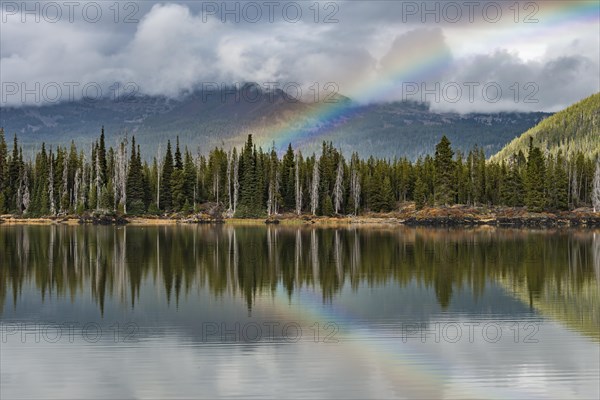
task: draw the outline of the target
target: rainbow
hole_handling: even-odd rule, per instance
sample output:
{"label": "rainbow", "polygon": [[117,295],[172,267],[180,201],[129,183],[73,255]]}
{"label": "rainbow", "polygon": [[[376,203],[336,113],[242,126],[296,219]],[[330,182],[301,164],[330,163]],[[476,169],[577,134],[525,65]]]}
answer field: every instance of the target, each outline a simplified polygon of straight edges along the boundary
{"label": "rainbow", "polygon": [[[511,43],[518,43],[524,40],[545,42],[549,33],[571,32],[580,28],[586,24],[600,24],[600,4],[595,0],[575,0],[571,1],[548,1],[534,3],[540,5],[540,10],[530,17],[540,22],[527,24],[515,24],[512,15],[503,17],[502,24],[496,25],[502,28],[485,39],[487,48],[494,50]],[[416,48],[403,53],[401,57],[396,57],[382,67],[375,78],[359,82],[347,93],[350,98],[365,102],[382,101],[402,89],[402,82],[418,82],[434,76],[450,67],[453,60],[446,45],[430,41]],[[351,105],[340,103],[316,102],[304,112],[297,115],[290,121],[283,123],[275,123],[255,136],[257,142],[269,145],[274,142],[278,150],[283,150],[289,142],[295,146],[319,139],[336,127],[345,123],[347,119],[352,118],[356,108]],[[530,9],[525,10],[521,9],[519,16],[520,22],[534,10]],[[490,23],[480,22],[474,28],[485,26],[489,28]],[[474,34],[469,32],[470,38]],[[523,8],[524,4],[518,3]]]}
{"label": "rainbow", "polygon": [[[372,329],[361,324],[351,311],[338,305],[324,304],[317,291],[306,288],[299,290],[297,294],[299,308],[291,305],[283,284],[279,284],[275,292],[273,303],[281,313],[302,326],[312,326],[316,322],[323,323],[334,322],[341,328],[336,337],[340,342],[324,346],[334,346],[337,353],[341,352],[358,361],[366,361],[371,365],[377,365],[398,391],[400,396],[405,395],[412,398],[437,398],[449,394],[444,392],[456,367],[451,360],[445,359],[443,354],[438,354],[438,358],[417,364],[413,362],[414,354],[419,354],[421,361],[425,356],[422,350],[413,344],[416,339],[410,339],[405,342],[398,336],[383,339]],[[541,398],[539,394],[510,387],[504,388],[494,388],[494,392],[490,392],[490,388],[483,388],[476,385],[467,385],[463,383],[453,395],[462,398],[525,398],[532,399]],[[436,365],[435,369],[426,366]]]}

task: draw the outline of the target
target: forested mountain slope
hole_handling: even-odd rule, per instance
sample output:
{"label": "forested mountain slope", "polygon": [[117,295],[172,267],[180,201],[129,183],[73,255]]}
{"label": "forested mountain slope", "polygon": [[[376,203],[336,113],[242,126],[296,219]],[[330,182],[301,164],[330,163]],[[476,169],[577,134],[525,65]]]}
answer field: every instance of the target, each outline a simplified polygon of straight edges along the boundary
{"label": "forested mountain slope", "polygon": [[505,160],[521,151],[526,154],[531,138],[533,138],[533,145],[546,150],[550,154],[556,155],[560,150],[565,155],[581,152],[591,157],[600,152],[600,93],[597,93],[540,122],[540,123],[509,143],[502,150],[492,157],[493,160]]}

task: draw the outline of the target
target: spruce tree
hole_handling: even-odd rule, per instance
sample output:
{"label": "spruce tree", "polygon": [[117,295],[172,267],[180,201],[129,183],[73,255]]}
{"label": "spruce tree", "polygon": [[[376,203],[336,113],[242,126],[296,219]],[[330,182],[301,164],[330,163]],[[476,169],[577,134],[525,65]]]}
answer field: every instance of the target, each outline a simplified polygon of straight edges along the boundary
{"label": "spruce tree", "polygon": [[126,186],[127,212],[131,214],[140,214],[145,211],[144,194],[144,181],[140,155],[139,154],[139,147],[136,149],[135,135],[133,138],[132,136],[131,154]]}
{"label": "spruce tree", "polygon": [[501,198],[502,204],[511,207],[515,207],[522,206],[524,201],[523,195],[524,187],[523,181],[520,170],[517,157],[513,157],[509,162],[509,166],[508,166],[501,191]]}
{"label": "spruce tree", "polygon": [[181,211],[186,201],[184,189],[184,185],[185,183],[184,178],[184,174],[183,169],[175,168],[172,175],[171,180],[172,202],[174,211]]}
{"label": "spruce tree", "polygon": [[6,205],[7,207],[6,196],[6,186],[8,178],[8,153],[7,146],[5,140],[4,129],[0,127],[0,214],[7,212]]}
{"label": "spruce tree", "polygon": [[436,147],[435,154],[435,202],[439,205],[448,205],[452,203],[455,197],[454,180],[454,168],[453,153],[450,142],[445,135],[444,135]]}
{"label": "spruce tree", "polygon": [[566,210],[568,207],[568,177],[565,165],[565,161],[561,151],[559,151],[554,162],[554,158],[550,158],[548,163],[552,171],[552,175],[545,178],[549,185],[548,196],[549,206],[556,210]]}
{"label": "spruce tree", "polygon": [[381,202],[379,206],[379,211],[386,212],[392,211],[396,207],[394,206],[395,200],[394,195],[392,187],[390,177],[386,175],[382,183],[380,191],[380,196]]}
{"label": "spruce tree", "polygon": [[533,212],[542,212],[545,206],[545,195],[544,191],[545,187],[545,167],[544,158],[540,149],[533,146],[533,139],[530,137],[530,148],[527,162],[526,197],[526,205],[529,210]]}
{"label": "spruce tree", "polygon": [[168,140],[166,154],[163,163],[160,186],[160,208],[163,210],[168,211],[172,209],[172,192],[171,183],[173,172],[173,159],[170,142]]}
{"label": "spruce tree", "polygon": [[426,205],[427,201],[427,189],[423,174],[422,168],[420,164],[422,160],[418,159],[417,165],[415,169],[416,177],[414,189],[414,194],[415,206],[417,210],[421,209]]}
{"label": "spruce tree", "polygon": [[261,195],[256,170],[256,154],[254,150],[254,146],[252,140],[252,135],[250,134],[240,156],[240,175],[241,173],[240,186],[241,192],[239,206],[236,212],[237,216],[244,217],[252,217],[256,215],[255,209],[260,206],[260,200]]}
{"label": "spruce tree", "polygon": [[183,192],[186,203],[187,201],[192,207],[195,203],[194,193],[196,174],[196,167],[193,160],[191,153],[186,149],[185,154],[183,170],[183,177],[184,183],[183,188]]}
{"label": "spruce tree", "polygon": [[179,142],[179,136],[177,136],[176,139],[176,147],[175,156],[174,163],[175,161],[174,168],[178,170],[182,170],[183,168],[182,154],[181,154]]}
{"label": "spruce tree", "polygon": [[283,208],[286,210],[293,210],[295,207],[295,170],[294,153],[290,142],[286,152],[282,159],[281,178],[281,192],[283,196]]}

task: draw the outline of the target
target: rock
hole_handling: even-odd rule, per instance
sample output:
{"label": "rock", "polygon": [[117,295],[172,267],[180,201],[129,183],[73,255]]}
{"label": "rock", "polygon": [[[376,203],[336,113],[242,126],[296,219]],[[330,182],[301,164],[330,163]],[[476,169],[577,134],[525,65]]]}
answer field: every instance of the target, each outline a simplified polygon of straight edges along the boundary
{"label": "rock", "polygon": [[191,217],[178,221],[182,223],[193,224],[220,224],[225,222],[225,221],[220,214],[213,215],[202,213],[191,216]]}
{"label": "rock", "polygon": [[93,215],[84,215],[79,217],[79,224],[107,225],[126,225],[129,221],[125,217],[121,215],[99,214]]}
{"label": "rock", "polygon": [[432,217],[410,217],[404,220],[404,224],[410,226],[439,226],[443,227],[448,226],[471,226],[487,224],[489,220],[482,221],[476,218],[468,216],[461,217],[453,216],[436,216]]}

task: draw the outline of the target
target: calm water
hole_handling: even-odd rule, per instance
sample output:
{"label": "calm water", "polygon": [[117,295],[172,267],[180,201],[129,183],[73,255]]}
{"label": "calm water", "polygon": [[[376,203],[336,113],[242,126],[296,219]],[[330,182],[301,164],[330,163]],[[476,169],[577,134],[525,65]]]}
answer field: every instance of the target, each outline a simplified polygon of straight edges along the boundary
{"label": "calm water", "polygon": [[598,398],[600,366],[600,231],[451,230],[421,229],[242,227],[219,226],[131,227],[0,226],[1,398],[194,398],[198,397],[355,398]]}

